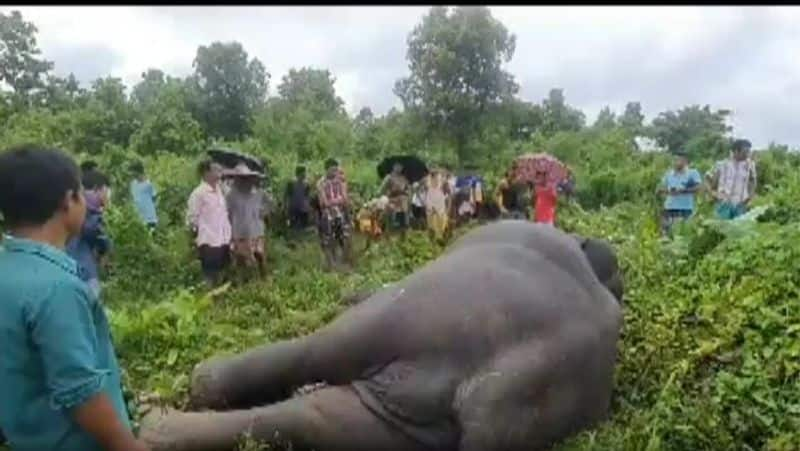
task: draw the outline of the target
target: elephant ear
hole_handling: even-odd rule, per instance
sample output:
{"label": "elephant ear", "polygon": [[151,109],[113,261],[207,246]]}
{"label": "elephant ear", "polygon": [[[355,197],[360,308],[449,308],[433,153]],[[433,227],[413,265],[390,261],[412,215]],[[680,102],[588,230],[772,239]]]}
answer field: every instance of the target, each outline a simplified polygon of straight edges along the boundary
{"label": "elephant ear", "polygon": [[622,302],[623,286],[616,255],[612,247],[606,241],[589,238],[578,237],[581,247],[597,277],[612,293],[616,297],[618,301]]}
{"label": "elephant ear", "polygon": [[570,236],[577,241],[580,246],[582,250],[585,250],[586,242],[587,244],[588,239],[580,235],[574,233],[570,233]]}

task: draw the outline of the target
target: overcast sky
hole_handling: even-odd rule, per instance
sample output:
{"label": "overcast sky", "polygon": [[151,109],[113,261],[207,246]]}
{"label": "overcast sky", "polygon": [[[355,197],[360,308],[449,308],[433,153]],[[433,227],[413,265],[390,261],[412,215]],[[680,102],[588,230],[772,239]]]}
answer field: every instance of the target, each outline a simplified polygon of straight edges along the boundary
{"label": "overcast sky", "polygon": [[[605,104],[620,113],[627,101],[640,101],[648,120],[660,112],[696,103],[732,109],[735,135],[747,137],[758,147],[774,141],[800,148],[800,127],[794,126],[800,114],[800,7],[491,7],[492,13],[517,36],[516,52],[508,68],[521,85],[520,97],[538,103],[553,86],[564,89],[567,102],[582,109],[591,121]],[[150,66],[178,76],[189,74],[197,47],[216,40],[241,42],[249,54],[259,58],[271,74],[271,93],[289,68],[307,66],[330,69],[337,79],[336,88],[352,114],[367,105],[380,115],[399,102],[392,92],[394,81],[407,73],[406,37],[428,9],[421,7],[1,7],[2,12],[18,9],[39,28],[39,43],[45,57],[53,61],[58,74],[74,73],[83,82],[109,74],[120,77],[131,87]]]}

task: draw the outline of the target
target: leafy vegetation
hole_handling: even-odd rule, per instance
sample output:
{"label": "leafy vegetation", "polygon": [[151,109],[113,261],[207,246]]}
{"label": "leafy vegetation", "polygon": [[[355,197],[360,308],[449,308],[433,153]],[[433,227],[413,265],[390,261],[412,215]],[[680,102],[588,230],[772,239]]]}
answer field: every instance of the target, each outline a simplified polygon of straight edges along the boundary
{"label": "leafy vegetation", "polygon": [[[625,318],[612,415],[607,422],[558,446],[562,450],[683,450],[738,449],[780,451],[800,449],[800,277],[795,265],[800,257],[800,156],[778,145],[757,152],[760,187],[753,217],[727,224],[710,219],[710,201],[702,195],[699,215],[677,229],[671,241],[660,238],[657,218],[661,201],[654,194],[656,182],[671,162],[668,153],[639,153],[632,138],[645,134],[671,150],[687,147],[697,168],[706,172],[728,144],[726,112],[698,106],[661,114],[648,125],[637,102],[630,102],[620,116],[607,108],[592,126],[586,126],[584,113],[568,104],[562,90],[553,89],[540,104],[517,99],[512,76],[501,67],[513,56],[513,36],[483,8],[433,8],[409,38],[410,77],[397,84],[406,108],[377,116],[367,107],[351,119],[334,89],[334,75],[323,69],[299,68],[284,77],[271,97],[266,67],[236,43],[213,43],[198,49],[195,75],[176,79],[155,68],[147,71],[128,96],[121,81],[104,77],[84,90],[74,79],[49,76],[51,64],[38,57],[34,26],[15,13],[0,17],[0,79],[8,88],[0,93],[0,149],[29,140],[60,146],[81,159],[91,156],[111,174],[115,195],[106,220],[116,245],[104,292],[123,369],[127,394],[135,419],[146,405],[156,403],[185,404],[191,366],[212,354],[241,351],[253,345],[309,333],[343,310],[342,295],[398,280],[436,257],[443,250],[421,233],[411,233],[406,240],[384,241],[363,252],[353,275],[321,273],[318,247],[312,236],[290,248],[280,212],[270,221],[270,279],[209,294],[199,289],[199,269],[183,226],[184,204],[196,182],[193,166],[206,146],[218,140],[269,160],[271,187],[278,201],[297,163],[307,163],[311,174],[322,174],[321,160],[331,155],[342,159],[357,202],[373,196],[379,183],[374,167],[383,156],[410,152],[443,164],[477,163],[491,190],[515,154],[544,150],[568,163],[577,175],[577,197],[562,201],[558,221],[563,229],[607,239],[616,246],[626,277]],[[127,198],[128,164],[141,159],[159,192],[160,229],[153,238],[137,220]],[[459,114],[469,118],[470,128],[459,129]]]}

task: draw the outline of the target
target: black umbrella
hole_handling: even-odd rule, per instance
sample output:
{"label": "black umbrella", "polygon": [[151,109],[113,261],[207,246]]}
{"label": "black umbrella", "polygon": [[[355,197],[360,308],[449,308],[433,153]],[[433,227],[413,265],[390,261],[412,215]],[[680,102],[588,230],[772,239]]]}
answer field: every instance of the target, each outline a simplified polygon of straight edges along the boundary
{"label": "black umbrella", "polygon": [[381,162],[377,168],[378,175],[382,179],[387,175],[392,172],[393,167],[397,162],[403,166],[402,174],[408,179],[409,183],[414,183],[425,177],[428,173],[428,169],[426,165],[422,160],[415,156],[406,155],[404,156],[396,156],[388,157]]}
{"label": "black umbrella", "polygon": [[244,162],[252,171],[257,171],[261,173],[265,173],[265,168],[262,162],[258,159],[250,155],[239,152],[231,149],[219,148],[211,149],[207,152],[214,161],[228,168],[233,168],[238,164]]}

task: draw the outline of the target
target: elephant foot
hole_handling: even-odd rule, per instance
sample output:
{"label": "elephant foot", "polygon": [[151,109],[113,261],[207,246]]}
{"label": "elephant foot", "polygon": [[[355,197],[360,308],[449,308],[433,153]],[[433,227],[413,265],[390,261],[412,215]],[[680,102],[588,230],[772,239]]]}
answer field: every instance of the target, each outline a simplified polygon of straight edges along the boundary
{"label": "elephant foot", "polygon": [[224,407],[226,403],[220,381],[220,366],[216,360],[211,359],[202,362],[196,365],[192,373],[190,388],[190,396],[189,405],[192,410],[212,409],[219,409]]}
{"label": "elephant foot", "polygon": [[165,424],[165,419],[175,415],[179,411],[169,408],[155,407],[141,419],[138,438],[148,446],[153,451],[180,451],[182,448],[175,447],[170,432],[169,425]]}

